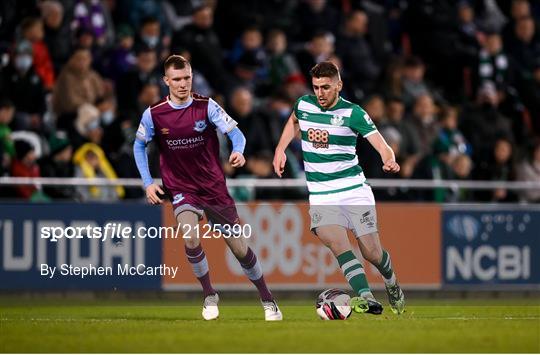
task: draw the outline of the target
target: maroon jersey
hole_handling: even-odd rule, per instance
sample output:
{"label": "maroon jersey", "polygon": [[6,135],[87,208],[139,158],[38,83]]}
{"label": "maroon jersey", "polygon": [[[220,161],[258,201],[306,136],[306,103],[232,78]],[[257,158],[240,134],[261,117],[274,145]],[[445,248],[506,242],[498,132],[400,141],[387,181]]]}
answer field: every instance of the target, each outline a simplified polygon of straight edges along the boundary
{"label": "maroon jersey", "polygon": [[163,185],[172,192],[196,194],[199,198],[212,200],[218,196],[228,195],[225,179],[220,160],[219,151],[219,142],[216,130],[218,127],[224,134],[236,126],[236,122],[229,117],[213,100],[193,93],[191,101],[182,106],[175,105],[166,98],[148,108],[152,127],[146,127],[145,140],[149,141],[153,136],[158,145],[160,153],[160,168]]}

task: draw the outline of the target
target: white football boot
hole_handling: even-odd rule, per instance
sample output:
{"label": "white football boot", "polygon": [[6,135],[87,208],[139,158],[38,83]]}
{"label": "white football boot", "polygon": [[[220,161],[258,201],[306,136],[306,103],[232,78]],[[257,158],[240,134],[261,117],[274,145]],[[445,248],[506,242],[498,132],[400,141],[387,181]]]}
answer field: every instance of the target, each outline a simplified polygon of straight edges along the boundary
{"label": "white football boot", "polygon": [[265,314],[265,320],[268,321],[281,321],[283,318],[282,314],[276,302],[274,301],[261,301]]}
{"label": "white football boot", "polygon": [[219,316],[219,307],[218,309],[219,297],[217,293],[215,294],[206,296],[204,300],[202,315],[205,320],[213,320],[218,318]]}

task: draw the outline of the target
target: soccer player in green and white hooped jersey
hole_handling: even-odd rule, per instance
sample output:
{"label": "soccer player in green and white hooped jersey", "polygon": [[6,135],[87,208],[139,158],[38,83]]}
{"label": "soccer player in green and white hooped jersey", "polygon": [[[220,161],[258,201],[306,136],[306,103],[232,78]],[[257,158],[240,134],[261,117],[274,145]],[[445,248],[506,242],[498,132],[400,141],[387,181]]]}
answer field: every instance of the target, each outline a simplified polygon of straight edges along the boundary
{"label": "soccer player in green and white hooped jersey", "polygon": [[337,66],[330,62],[321,62],[312,68],[311,72],[314,95],[305,95],[298,99],[283,132],[279,143],[276,149],[273,163],[276,174],[281,178],[286,162],[285,150],[294,137],[301,131],[303,156],[310,203],[311,229],[326,247],[331,250],[350,285],[357,295],[351,299],[351,305],[355,311],[377,314],[382,313],[383,307],[374,297],[369,287],[362,265],[353,253],[347,235],[347,230],[352,230],[356,237],[362,256],[378,269],[384,280],[391,308],[394,313],[401,314],[404,310],[405,304],[404,295],[398,284],[388,252],[382,248],[378,232],[374,196],[359,165],[355,147],[358,133],[362,135],[380,154],[385,172],[396,173],[401,169],[395,160],[394,153],[380,134],[366,112],[359,106],[341,98],[339,94],[342,88],[342,83]]}

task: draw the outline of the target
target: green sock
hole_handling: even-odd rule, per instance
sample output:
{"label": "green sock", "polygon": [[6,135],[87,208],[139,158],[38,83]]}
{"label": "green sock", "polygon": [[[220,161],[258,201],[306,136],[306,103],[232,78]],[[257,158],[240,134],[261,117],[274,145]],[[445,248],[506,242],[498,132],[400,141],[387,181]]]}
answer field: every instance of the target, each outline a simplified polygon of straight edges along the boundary
{"label": "green sock", "polygon": [[337,258],[339,265],[342,270],[345,277],[354,291],[358,295],[362,295],[363,293],[370,292],[370,289],[362,265],[351,250],[349,250],[337,256]]}
{"label": "green sock", "polygon": [[375,265],[385,280],[391,280],[393,276],[394,272],[393,273],[392,265],[389,253],[385,250],[383,250],[383,253],[381,261],[379,265]]}

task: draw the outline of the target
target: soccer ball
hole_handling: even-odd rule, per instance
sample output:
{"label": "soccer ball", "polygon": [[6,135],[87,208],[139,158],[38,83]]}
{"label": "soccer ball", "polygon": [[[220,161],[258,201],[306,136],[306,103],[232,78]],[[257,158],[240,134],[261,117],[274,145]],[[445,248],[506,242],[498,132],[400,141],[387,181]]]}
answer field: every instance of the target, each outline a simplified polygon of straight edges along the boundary
{"label": "soccer ball", "polygon": [[351,314],[352,310],[350,306],[350,298],[348,294],[341,290],[337,289],[328,289],[321,293],[318,297],[316,304],[316,311],[320,318],[324,320],[346,320]]}

